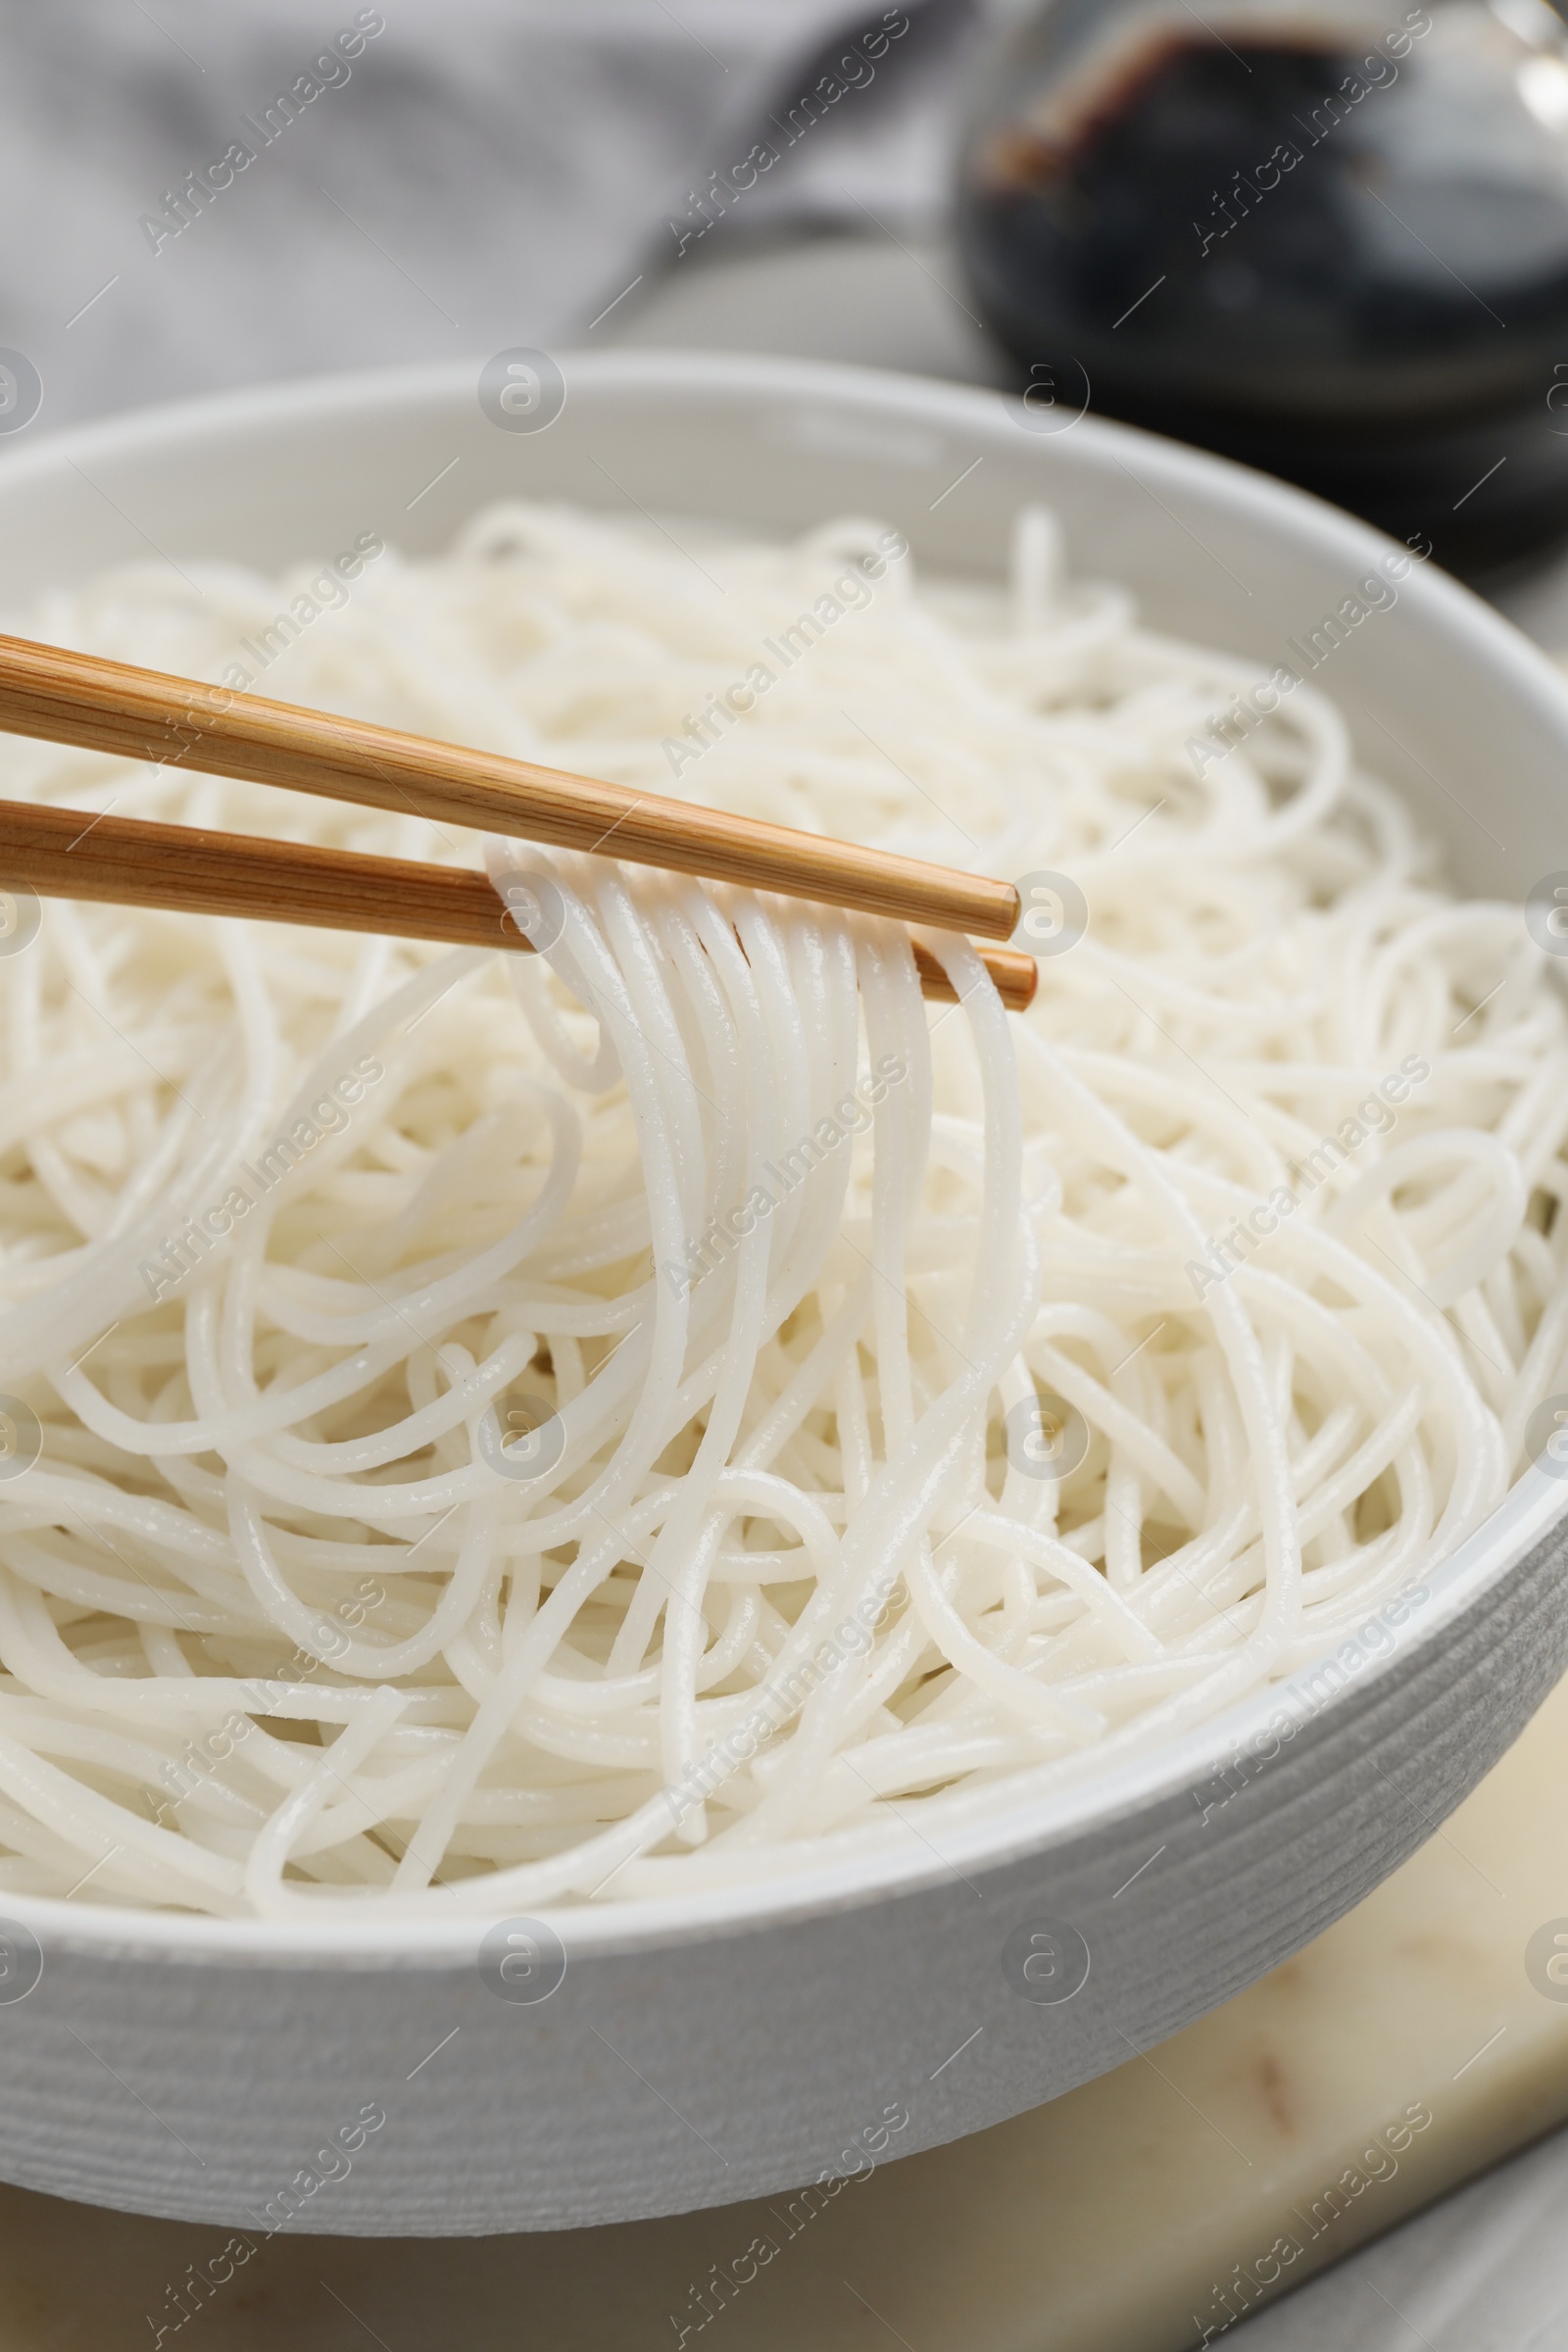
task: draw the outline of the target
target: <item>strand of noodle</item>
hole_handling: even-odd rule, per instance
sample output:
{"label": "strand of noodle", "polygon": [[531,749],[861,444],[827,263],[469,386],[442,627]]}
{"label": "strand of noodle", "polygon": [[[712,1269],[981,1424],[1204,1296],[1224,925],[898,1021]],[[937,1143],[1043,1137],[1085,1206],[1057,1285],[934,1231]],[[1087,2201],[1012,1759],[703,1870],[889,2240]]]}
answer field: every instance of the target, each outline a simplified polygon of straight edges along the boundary
{"label": "strand of noodle", "polygon": [[376,1691],[357,1721],[347,1727],[312,1773],[289,1793],[252,1843],[244,1874],[244,1894],[260,1916],[274,1916],[301,1901],[284,1890],[282,1871],[296,1838],[326,1801],[332,1785],[351,1786],[351,1778],[402,1712],[403,1695],[389,1686]]}

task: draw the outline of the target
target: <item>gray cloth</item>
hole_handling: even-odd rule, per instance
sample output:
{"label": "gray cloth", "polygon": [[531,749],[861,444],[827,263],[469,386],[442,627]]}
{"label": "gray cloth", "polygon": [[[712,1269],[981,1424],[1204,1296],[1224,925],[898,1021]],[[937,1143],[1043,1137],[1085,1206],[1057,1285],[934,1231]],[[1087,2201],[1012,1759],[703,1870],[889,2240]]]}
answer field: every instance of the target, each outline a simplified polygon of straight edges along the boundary
{"label": "gray cloth", "polygon": [[[908,28],[889,39],[878,0],[394,0],[364,10],[353,0],[1,0],[0,187],[9,232],[0,251],[0,345],[22,350],[44,378],[39,426],[234,383],[582,338],[607,305],[719,244],[872,215],[900,233],[929,224],[943,202],[954,79],[946,61],[969,29],[977,0],[906,0]],[[710,172],[732,177],[760,140],[779,158],[743,188],[697,208]],[[850,54],[857,33],[862,49],[815,119],[801,103]]]}
{"label": "gray cloth", "polygon": [[1238,2352],[1416,2352],[1423,2343],[1430,2352],[1566,2352],[1568,2339],[1568,2133],[1559,2133],[1433,2208],[1251,2320],[1227,2330],[1223,2340]]}

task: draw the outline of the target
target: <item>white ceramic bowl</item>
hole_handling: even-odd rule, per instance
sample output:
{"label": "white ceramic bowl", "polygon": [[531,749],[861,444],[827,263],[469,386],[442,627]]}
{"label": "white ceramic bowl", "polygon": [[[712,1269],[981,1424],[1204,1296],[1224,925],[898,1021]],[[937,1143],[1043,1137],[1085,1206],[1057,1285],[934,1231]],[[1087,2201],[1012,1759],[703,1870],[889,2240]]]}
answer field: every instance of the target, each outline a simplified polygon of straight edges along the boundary
{"label": "white ceramic bowl", "polygon": [[[1428,1835],[1506,1747],[1562,1668],[1568,1623],[1558,1592],[1568,1486],[1533,1471],[1395,1629],[1382,1623],[1322,1671],[1050,1803],[1006,1810],[934,1849],[731,1895],[557,1914],[569,1965],[558,1990],[533,2004],[495,1997],[475,1965],[481,1923],[237,1924],[10,1898],[12,1919],[42,1947],[42,1977],[20,2000],[0,1950],[0,2177],[85,2201],[263,2229],[440,2234],[559,2227],[698,2208],[858,2168],[852,2138],[905,2113],[888,2153],[934,2145],[1043,2101],[1157,2041],[1288,1956],[1369,1890]],[[509,493],[698,514],[790,531],[848,508],[889,517],[928,566],[997,573],[1016,503],[1045,497],[1064,520],[1075,567],[1132,583],[1152,622],[1265,659],[1317,623],[1388,549],[1370,530],[1255,473],[1087,418],[1065,432],[995,395],[889,375],[763,360],[624,354],[566,360],[567,405],[547,431],[499,431],[478,408],[475,367],[382,373],[223,398],[115,421],[11,451],[0,467],[0,606],[152,550],[275,565],[335,550],[368,527],[415,553],[438,550],[478,506]],[[1377,767],[1401,785],[1467,888],[1516,897],[1560,863],[1568,693],[1544,659],[1488,609],[1428,565],[1339,648],[1324,678]],[[1090,1973],[1070,1999],[1049,2002],[1051,1943],[1022,1978],[1019,1957],[1042,1920]],[[1295,1728],[1285,1742],[1265,1728],[1284,1704]]]}

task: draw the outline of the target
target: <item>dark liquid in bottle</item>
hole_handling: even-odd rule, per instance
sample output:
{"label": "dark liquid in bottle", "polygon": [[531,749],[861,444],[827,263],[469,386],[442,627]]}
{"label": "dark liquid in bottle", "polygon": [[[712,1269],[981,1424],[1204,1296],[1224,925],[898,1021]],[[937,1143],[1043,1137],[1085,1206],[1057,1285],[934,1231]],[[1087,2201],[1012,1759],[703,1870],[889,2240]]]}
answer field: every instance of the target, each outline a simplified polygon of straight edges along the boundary
{"label": "dark liquid in bottle", "polygon": [[1490,56],[1463,140],[1437,117],[1416,67],[1298,41],[1229,46],[1196,31],[1150,38],[1053,127],[1048,114],[983,131],[968,161],[958,227],[971,283],[999,336],[1070,414],[1088,393],[1094,408],[1261,466],[1364,514],[1400,538],[1423,532],[1452,568],[1493,564],[1568,530],[1568,172],[1542,167],[1548,137]]}

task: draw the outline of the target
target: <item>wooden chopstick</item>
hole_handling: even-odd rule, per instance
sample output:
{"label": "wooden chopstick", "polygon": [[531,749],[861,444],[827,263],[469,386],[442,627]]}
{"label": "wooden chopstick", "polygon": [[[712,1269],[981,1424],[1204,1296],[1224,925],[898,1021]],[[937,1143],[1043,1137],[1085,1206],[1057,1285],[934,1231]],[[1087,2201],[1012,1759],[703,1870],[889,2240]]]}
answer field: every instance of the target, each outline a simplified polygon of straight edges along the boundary
{"label": "wooden chopstick", "polygon": [[[220,914],[531,952],[485,873],[152,821],[91,815],[78,809],[0,801],[0,890],[25,884],[38,894],[188,912]],[[985,943],[976,948],[1008,1009],[1022,1010],[1033,997],[1038,968],[1033,956]],[[955,991],[930,950],[912,942],[924,996],[935,1001],[955,1002]]]}
{"label": "wooden chopstick", "polygon": [[1011,884],[516,760],[33,642],[0,635],[0,729],[143,760],[159,761],[391,809],[832,904],[902,920],[1005,940],[1018,921],[1019,898]]}

